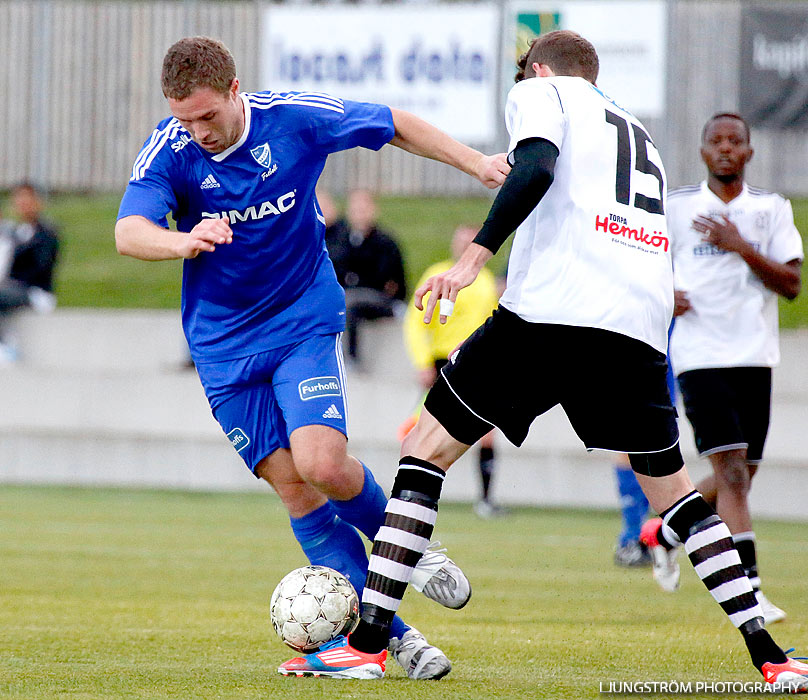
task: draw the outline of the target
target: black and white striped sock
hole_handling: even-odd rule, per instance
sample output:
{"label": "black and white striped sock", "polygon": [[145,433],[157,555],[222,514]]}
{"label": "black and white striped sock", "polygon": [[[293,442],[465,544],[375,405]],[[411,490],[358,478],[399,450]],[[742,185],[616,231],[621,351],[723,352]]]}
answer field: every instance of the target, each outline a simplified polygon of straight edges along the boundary
{"label": "black and white striped sock", "polygon": [[744,571],[730,532],[725,524],[697,491],[693,491],[662,514],[663,521],[676,535],[682,543],[697,573],[715,600],[719,603],[734,625],[739,628],[757,618],[762,618],[762,612],[754,595],[752,587]]}
{"label": "black and white striped sock", "polygon": [[765,662],[784,663],[787,657],[763,627],[763,616],[749,579],[743,569],[739,555],[727,526],[696,490],[681,499],[662,514],[663,522],[682,543],[698,575],[712,595],[742,634],[754,664],[759,670]]}
{"label": "black and white striped sock", "polygon": [[390,624],[399,606],[415,568],[428,546],[437,516],[438,502],[445,475],[443,471],[429,462],[409,456],[401,459],[391,495],[385,511],[385,522],[376,535],[369,561],[368,573],[363,593],[361,622],[351,637],[352,646],[363,651],[374,652],[386,647]]}

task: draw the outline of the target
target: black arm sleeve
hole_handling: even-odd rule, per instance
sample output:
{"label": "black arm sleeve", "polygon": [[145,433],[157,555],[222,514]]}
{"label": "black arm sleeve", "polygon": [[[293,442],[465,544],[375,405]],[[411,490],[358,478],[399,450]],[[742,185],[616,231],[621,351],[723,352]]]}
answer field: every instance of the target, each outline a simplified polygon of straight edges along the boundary
{"label": "black arm sleeve", "polygon": [[555,165],[559,152],[556,146],[546,139],[533,138],[519,142],[513,152],[513,166],[498,194],[480,231],[473,241],[495,253],[538,204],[553,182]]}

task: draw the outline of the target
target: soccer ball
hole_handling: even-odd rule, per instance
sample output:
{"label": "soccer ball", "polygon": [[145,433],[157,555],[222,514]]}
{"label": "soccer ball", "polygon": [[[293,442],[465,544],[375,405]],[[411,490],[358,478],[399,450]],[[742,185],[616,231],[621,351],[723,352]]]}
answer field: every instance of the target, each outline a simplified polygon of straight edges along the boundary
{"label": "soccer ball", "polygon": [[282,640],[295,651],[310,652],[339,636],[349,634],[357,624],[359,617],[359,598],[351,583],[339,572],[324,566],[310,565],[293,570],[280,581],[272,595],[270,605],[270,616],[273,627]]}

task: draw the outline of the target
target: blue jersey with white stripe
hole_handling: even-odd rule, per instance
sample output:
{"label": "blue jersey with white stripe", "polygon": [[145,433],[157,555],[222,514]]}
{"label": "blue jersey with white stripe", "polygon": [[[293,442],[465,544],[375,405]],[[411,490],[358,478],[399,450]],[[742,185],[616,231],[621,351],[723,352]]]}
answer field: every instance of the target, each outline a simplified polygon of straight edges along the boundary
{"label": "blue jersey with white stripe", "polygon": [[233,242],[184,261],[182,295],[183,325],[195,362],[243,357],[296,342],[313,334],[340,332],[344,327],[344,295],[336,279],[324,242],[325,223],[316,202],[315,187],[329,153],[360,146],[377,150],[395,136],[390,108],[382,105],[346,101],[319,93],[263,93],[241,94],[245,113],[245,130],[238,142],[220,154],[211,154],[198,146],[174,117],[161,121],[137,157],[117,218],[139,215],[165,228],[170,211],[180,231],[188,232],[203,219],[229,216]]}

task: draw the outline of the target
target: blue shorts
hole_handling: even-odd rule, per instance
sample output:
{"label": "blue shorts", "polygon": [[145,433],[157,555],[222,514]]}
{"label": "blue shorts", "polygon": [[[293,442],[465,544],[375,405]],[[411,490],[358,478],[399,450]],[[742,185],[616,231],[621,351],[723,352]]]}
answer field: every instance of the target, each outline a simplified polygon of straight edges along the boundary
{"label": "blue shorts", "polygon": [[197,370],[214,416],[239,454],[251,470],[265,457],[280,448],[288,448],[291,433],[302,426],[325,425],[334,428],[347,436],[344,362],[341,347],[341,333],[311,337],[297,343],[243,358],[219,362],[204,362],[197,364]]}

